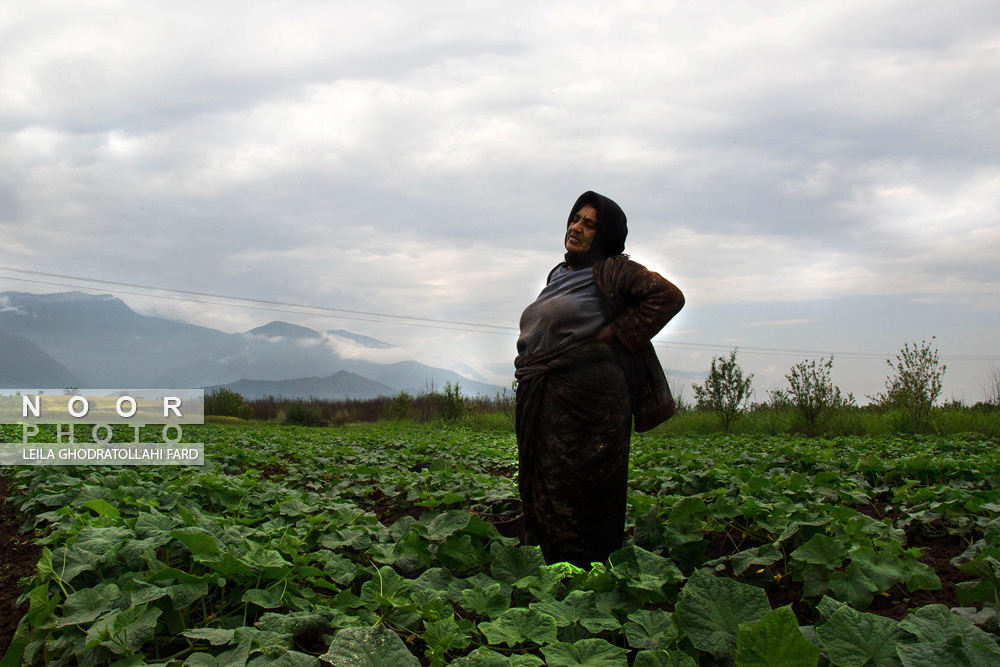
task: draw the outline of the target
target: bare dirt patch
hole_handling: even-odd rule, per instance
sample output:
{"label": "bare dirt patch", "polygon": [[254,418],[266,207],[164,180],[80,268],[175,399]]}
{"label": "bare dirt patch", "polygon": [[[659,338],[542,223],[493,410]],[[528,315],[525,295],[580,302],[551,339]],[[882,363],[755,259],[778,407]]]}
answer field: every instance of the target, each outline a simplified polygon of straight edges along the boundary
{"label": "bare dirt patch", "polygon": [[0,657],[6,652],[19,622],[28,608],[27,602],[18,605],[17,600],[23,592],[17,584],[20,579],[33,573],[37,564],[40,547],[34,544],[32,534],[22,535],[19,531],[25,519],[14,502],[10,501],[10,482],[7,478],[0,476]]}

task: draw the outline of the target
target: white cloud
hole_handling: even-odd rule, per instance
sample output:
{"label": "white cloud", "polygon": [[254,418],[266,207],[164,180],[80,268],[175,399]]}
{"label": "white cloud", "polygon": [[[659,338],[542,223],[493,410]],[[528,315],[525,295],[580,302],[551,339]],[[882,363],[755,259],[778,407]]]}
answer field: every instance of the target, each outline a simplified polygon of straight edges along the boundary
{"label": "white cloud", "polygon": [[[1000,62],[1000,5],[984,0],[956,3],[832,1],[747,3],[736,0],[719,4],[583,3],[343,3],[195,2],[7,3],[0,13],[0,235],[10,263],[58,273],[373,312],[513,326],[560,255],[561,228],[571,203],[582,190],[597,189],[621,202],[631,222],[628,252],[677,283],[690,298],[678,329],[693,308],[746,301],[783,302],[864,294],[922,294],[985,310],[999,308],[1000,194],[1000,90],[993,81]],[[480,370],[512,357],[513,337],[368,322],[344,319],[343,326],[398,343],[429,358],[446,349]],[[322,326],[330,318],[139,298],[136,307],[232,331],[244,331],[276,317]]]}

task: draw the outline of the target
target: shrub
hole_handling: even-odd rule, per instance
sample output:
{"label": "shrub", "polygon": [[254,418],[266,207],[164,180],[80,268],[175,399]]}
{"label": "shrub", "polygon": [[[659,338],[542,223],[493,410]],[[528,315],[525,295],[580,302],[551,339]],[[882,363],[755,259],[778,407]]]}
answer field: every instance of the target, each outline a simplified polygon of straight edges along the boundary
{"label": "shrub", "polygon": [[442,393],[433,393],[435,411],[438,417],[447,421],[455,421],[461,418],[465,412],[465,402],[460,393],[460,388],[457,382],[453,385],[449,382],[446,382]]}
{"label": "shrub", "polygon": [[211,391],[205,396],[204,409],[204,415],[224,416],[233,417],[248,420],[253,418],[253,411],[239,392],[220,387]]}
{"label": "shrub", "polygon": [[318,406],[300,400],[290,403],[285,410],[285,422],[289,424],[304,426],[319,426],[323,425],[323,417],[321,411]]}
{"label": "shrub", "polygon": [[896,408],[917,427],[928,422],[931,409],[942,389],[942,379],[947,367],[939,363],[936,349],[924,340],[919,345],[906,343],[896,358],[896,362],[886,361],[887,365],[893,370],[893,374],[886,378],[886,391],[869,398],[881,408]]}
{"label": "shrub", "polygon": [[996,366],[991,361],[987,379],[981,384],[984,395],[984,399],[983,403],[993,406],[994,409],[1000,409],[1000,367]]}
{"label": "shrub", "polygon": [[788,402],[809,425],[814,430],[821,416],[828,415],[831,411],[852,405],[855,401],[850,394],[846,399],[841,395],[840,389],[833,384],[830,377],[833,363],[833,355],[827,360],[807,360],[794,365],[786,376],[790,386],[785,395]]}
{"label": "shrub", "polygon": [[753,373],[744,376],[743,372],[736,360],[737,349],[733,349],[728,358],[720,357],[712,357],[709,375],[702,385],[692,384],[698,409],[718,412],[724,427],[727,432],[732,423],[744,409],[750,398]]}
{"label": "shrub", "polygon": [[413,396],[403,390],[398,394],[390,399],[388,409],[388,415],[391,420],[407,420],[412,418],[413,414]]}

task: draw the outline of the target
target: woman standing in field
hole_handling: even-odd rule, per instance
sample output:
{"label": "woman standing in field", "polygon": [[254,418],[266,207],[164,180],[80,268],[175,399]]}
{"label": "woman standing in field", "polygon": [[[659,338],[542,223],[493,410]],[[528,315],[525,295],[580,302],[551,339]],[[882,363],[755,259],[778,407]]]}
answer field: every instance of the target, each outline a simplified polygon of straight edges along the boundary
{"label": "woman standing in field", "polygon": [[623,545],[629,448],[633,416],[637,432],[647,430],[669,418],[676,409],[650,340],[682,307],[685,299],[676,285],[622,255],[627,231],[626,216],[613,200],[589,191],[580,196],[571,210],[565,233],[565,260],[550,272],[545,288],[521,316],[516,365],[516,428],[519,451],[519,491],[525,507],[526,543],[539,545],[548,563],[566,561],[587,569],[592,561],[602,561]]}

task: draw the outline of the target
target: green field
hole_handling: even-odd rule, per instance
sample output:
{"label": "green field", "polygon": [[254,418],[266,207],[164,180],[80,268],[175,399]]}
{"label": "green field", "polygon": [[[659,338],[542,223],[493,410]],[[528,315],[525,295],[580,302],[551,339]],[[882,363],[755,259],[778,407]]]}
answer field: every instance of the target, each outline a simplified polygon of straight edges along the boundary
{"label": "green field", "polygon": [[[608,561],[584,571],[567,564],[545,565],[539,552],[503,535],[517,525],[516,444],[511,434],[437,425],[385,423],[313,429],[251,423],[184,428],[185,442],[205,442],[205,467],[30,467],[0,470],[42,548],[35,573],[22,581],[29,608],[1,665],[341,665],[636,665],[885,665],[1000,665],[997,618],[1000,566],[1000,446],[980,436],[836,437],[653,434],[633,437],[628,540]],[[17,426],[3,426],[0,438],[20,438]]]}

